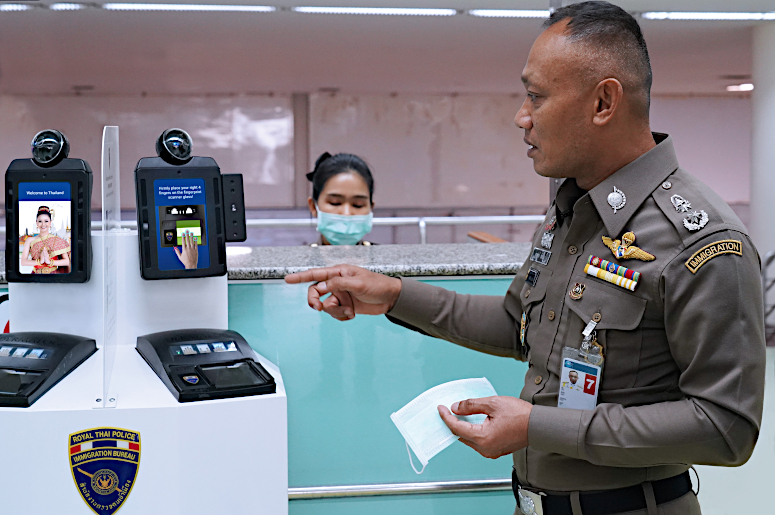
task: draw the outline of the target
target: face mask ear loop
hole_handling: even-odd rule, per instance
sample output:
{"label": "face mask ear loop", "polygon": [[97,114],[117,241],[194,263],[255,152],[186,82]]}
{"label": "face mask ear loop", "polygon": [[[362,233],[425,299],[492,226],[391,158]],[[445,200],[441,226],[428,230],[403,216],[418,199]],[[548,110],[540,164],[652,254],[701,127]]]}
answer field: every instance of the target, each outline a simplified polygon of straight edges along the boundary
{"label": "face mask ear loop", "polygon": [[420,471],[417,470],[413,462],[412,454],[410,448],[408,444],[408,442],[405,442],[407,450],[409,457],[410,464],[415,472],[415,473],[419,475],[423,473],[425,468],[428,464],[424,465]]}

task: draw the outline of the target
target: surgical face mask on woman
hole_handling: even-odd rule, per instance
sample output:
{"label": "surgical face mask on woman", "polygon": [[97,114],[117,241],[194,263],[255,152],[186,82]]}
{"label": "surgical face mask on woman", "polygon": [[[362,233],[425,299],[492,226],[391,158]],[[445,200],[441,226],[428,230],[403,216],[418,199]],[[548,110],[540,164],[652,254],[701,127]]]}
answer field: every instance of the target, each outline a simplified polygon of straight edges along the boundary
{"label": "surgical face mask on woman", "polygon": [[351,172],[344,172],[329,178],[316,201],[310,198],[310,210],[317,218],[317,228],[323,238],[323,244],[342,245],[354,245],[360,242],[364,236],[371,231],[373,217],[370,191],[367,184],[358,174]]}
{"label": "surgical face mask on woman", "polygon": [[335,245],[355,245],[367,234],[371,231],[372,227],[373,213],[366,215],[339,215],[325,212],[317,208],[317,229],[330,244]]}

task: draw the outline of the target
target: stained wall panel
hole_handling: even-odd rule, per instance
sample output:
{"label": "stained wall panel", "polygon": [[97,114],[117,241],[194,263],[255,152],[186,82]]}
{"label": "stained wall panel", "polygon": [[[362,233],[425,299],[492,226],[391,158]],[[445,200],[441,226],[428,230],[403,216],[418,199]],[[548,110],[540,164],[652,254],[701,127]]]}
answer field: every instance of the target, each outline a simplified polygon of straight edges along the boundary
{"label": "stained wall panel", "polygon": [[249,208],[293,206],[293,120],[289,96],[201,97],[180,97],[0,96],[0,161],[4,168],[12,159],[30,157],[29,144],[34,134],[42,129],[55,128],[65,133],[71,144],[70,156],[86,159],[95,173],[93,207],[100,206],[100,159],[102,130],[104,125],[118,125],[120,130],[121,204],[124,209],[133,209],[135,204],[133,171],[139,158],[155,155],[155,139],[168,127],[181,127],[192,135],[194,155],[210,156],[216,160],[223,173],[243,173],[246,201]]}
{"label": "stained wall panel", "polygon": [[[322,152],[351,152],[362,156],[371,165],[376,184],[375,201],[379,207],[398,208],[526,207],[544,208],[548,200],[548,180],[536,175],[526,153],[522,131],[514,127],[513,118],[523,97],[507,95],[371,95],[314,94],[310,102],[310,153],[312,162]],[[707,96],[703,97],[656,97],[652,99],[651,129],[673,135],[680,165],[700,178],[731,204],[746,204],[750,196],[751,102],[749,98]]]}
{"label": "stained wall panel", "polygon": [[323,151],[357,153],[370,164],[375,178],[375,201],[379,207],[428,207],[543,206],[548,202],[548,180],[536,175],[526,154],[522,131],[514,125],[513,118],[521,102],[520,98],[506,95],[371,95],[313,94],[310,100],[310,147],[311,163]]}

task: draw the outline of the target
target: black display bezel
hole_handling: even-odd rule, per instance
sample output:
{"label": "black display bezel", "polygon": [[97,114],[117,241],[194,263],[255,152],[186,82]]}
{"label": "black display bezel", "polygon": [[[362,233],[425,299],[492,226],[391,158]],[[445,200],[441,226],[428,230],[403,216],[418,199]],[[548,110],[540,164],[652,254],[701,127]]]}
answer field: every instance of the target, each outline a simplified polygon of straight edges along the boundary
{"label": "black display bezel", "polygon": [[[31,159],[17,159],[10,164],[5,176],[6,197],[5,213],[6,219],[6,275],[8,282],[75,283],[86,283],[90,278],[92,260],[91,237],[91,200],[93,176],[87,161],[77,159],[65,159],[51,168],[42,168]],[[20,183],[50,183],[52,182],[65,182],[70,184],[71,192],[71,272],[64,274],[22,274],[19,270],[19,233],[17,217],[19,205],[18,187]]]}
{"label": "black display bezel", "polygon": [[[159,158],[141,158],[135,169],[135,184],[137,207],[138,233],[141,275],[145,279],[191,278],[226,275],[225,239],[221,175],[218,165],[212,158],[194,157],[186,164],[172,165]],[[209,233],[209,245],[210,267],[190,270],[160,270],[158,264],[158,244],[160,235],[156,231],[159,207],[155,205],[154,182],[159,179],[203,179],[205,183],[205,214],[206,226],[204,230]]]}

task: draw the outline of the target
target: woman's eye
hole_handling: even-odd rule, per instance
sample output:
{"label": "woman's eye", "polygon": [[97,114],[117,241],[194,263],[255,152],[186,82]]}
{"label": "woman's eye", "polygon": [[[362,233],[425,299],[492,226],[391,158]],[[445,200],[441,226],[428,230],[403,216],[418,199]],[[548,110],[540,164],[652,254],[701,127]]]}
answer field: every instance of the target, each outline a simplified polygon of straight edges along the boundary
{"label": "woman's eye", "polygon": [[365,205],[353,205],[353,208],[357,209],[361,209],[365,207]]}
{"label": "woman's eye", "polygon": [[329,205],[335,206],[339,206],[342,204],[339,202],[329,202],[328,201]]}

